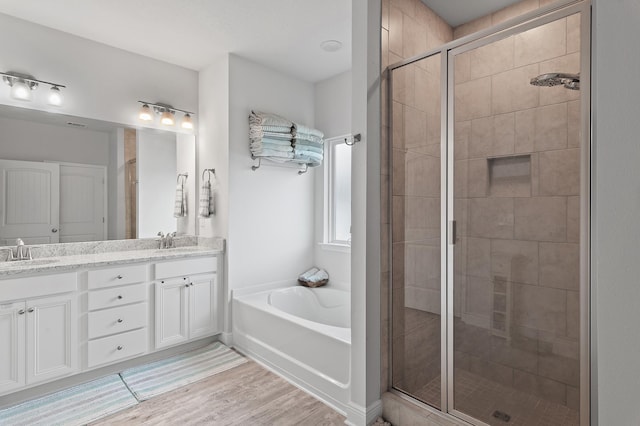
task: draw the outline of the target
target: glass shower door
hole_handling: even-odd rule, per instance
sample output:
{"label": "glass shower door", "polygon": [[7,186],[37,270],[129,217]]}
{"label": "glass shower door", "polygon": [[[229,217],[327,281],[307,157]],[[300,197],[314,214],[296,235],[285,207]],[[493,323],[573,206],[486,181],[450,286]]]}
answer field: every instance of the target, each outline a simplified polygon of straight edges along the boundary
{"label": "glass shower door", "polygon": [[580,71],[580,14],[574,14],[492,42],[479,42],[453,50],[448,60],[453,69],[452,93],[453,167],[453,205],[457,236],[453,250],[453,312],[450,316],[453,340],[453,363],[449,405],[456,412],[492,425],[517,424],[579,425],[580,375],[580,287],[580,222],[581,158],[579,77]]}
{"label": "glass shower door", "polygon": [[441,376],[441,331],[444,323],[441,314],[441,228],[442,210],[441,169],[443,145],[441,131],[441,54],[436,54],[393,71],[391,83],[392,134],[391,153],[393,172],[391,187],[393,216],[392,241],[392,344],[391,361],[393,386],[439,409],[442,405]]}

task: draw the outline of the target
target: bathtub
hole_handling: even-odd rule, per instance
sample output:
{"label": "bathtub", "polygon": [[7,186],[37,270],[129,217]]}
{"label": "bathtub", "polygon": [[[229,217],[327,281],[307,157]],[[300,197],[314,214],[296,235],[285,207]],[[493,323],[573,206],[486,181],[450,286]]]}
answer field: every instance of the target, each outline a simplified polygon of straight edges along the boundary
{"label": "bathtub", "polygon": [[233,295],[232,308],[233,342],[235,348],[268,367],[300,387],[306,390],[344,414],[347,413],[350,395],[350,358],[351,340],[350,317],[350,294],[345,291],[329,288],[311,289],[297,285],[249,294]]}

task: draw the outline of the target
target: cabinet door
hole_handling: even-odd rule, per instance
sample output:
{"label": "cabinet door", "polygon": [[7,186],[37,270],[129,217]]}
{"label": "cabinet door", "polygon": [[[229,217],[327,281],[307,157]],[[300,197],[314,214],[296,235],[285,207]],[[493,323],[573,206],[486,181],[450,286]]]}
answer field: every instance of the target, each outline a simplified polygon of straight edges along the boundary
{"label": "cabinet door", "polygon": [[0,304],[0,394],[7,392],[25,385],[25,342],[24,338],[25,334],[25,302],[20,303]]}
{"label": "cabinet door", "polygon": [[177,344],[188,340],[188,329],[187,325],[188,315],[188,281],[181,279],[156,282],[155,289],[155,312],[156,348],[160,348]]}
{"label": "cabinet door", "polygon": [[190,281],[189,292],[190,310],[189,321],[190,339],[212,334],[218,331],[217,314],[218,291],[217,280],[215,274],[193,276]]}
{"label": "cabinet door", "polygon": [[26,305],[27,339],[26,351],[27,369],[27,384],[32,384],[77,372],[78,356],[78,345],[77,326],[79,319],[77,313],[77,296],[73,294],[39,299],[28,300]]}

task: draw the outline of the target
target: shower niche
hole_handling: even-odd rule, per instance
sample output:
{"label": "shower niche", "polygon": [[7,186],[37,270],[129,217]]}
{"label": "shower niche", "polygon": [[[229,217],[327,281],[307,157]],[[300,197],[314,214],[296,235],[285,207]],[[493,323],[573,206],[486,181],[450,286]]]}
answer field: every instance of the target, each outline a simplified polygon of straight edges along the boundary
{"label": "shower niche", "polygon": [[588,290],[587,264],[581,263],[588,240],[587,211],[589,164],[589,96],[588,85],[579,82],[588,78],[588,48],[579,35],[589,28],[589,4],[577,1],[564,7],[546,7],[508,25],[489,27],[477,34],[389,67],[389,89],[390,221],[390,344],[389,379],[392,389],[473,424],[503,425],[508,417],[510,423],[573,425],[588,424],[588,373],[580,364],[589,356],[587,334],[588,304],[584,304]]}

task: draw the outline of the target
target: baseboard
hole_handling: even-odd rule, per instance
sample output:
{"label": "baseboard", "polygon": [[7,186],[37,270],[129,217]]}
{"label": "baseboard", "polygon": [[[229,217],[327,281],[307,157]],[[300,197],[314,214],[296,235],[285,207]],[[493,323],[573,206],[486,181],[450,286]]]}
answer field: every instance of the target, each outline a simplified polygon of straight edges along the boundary
{"label": "baseboard", "polygon": [[233,333],[229,332],[222,332],[219,337],[220,341],[226,345],[226,346],[231,347],[233,346]]}
{"label": "baseboard", "polygon": [[364,426],[372,424],[382,413],[382,401],[379,399],[372,403],[366,408],[354,403],[349,403],[349,409],[347,412],[347,417],[345,424],[353,426]]}

